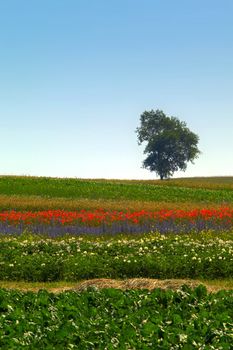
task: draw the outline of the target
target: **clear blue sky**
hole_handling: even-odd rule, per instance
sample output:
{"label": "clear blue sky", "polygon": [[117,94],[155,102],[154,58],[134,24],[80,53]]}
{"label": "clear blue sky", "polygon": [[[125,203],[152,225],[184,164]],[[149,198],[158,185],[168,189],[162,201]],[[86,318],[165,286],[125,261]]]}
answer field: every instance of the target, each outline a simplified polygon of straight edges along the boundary
{"label": "clear blue sky", "polygon": [[0,174],[93,178],[154,178],[155,174],[141,168],[144,146],[138,146],[135,131],[139,123],[140,114],[149,109],[162,109],[167,115],[173,115],[186,122],[189,128],[199,135],[202,154],[194,165],[189,165],[186,172],[176,173],[175,176],[196,176],[233,175],[233,0],[227,0],[37,0],[0,0],[0,143],[1,151]]}

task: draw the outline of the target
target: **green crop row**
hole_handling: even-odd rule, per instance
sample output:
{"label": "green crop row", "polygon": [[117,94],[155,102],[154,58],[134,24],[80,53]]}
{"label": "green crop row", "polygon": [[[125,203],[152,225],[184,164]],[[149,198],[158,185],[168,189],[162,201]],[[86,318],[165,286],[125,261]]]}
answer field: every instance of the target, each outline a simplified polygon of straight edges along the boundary
{"label": "green crop row", "polygon": [[233,240],[220,238],[203,234],[198,237],[194,235],[181,236],[152,234],[139,237],[116,237],[112,239],[89,239],[78,237],[59,239],[37,239],[7,238],[2,237],[0,241],[0,280],[50,281],[57,281],[61,280],[74,281],[93,278],[133,278],[137,277],[158,278],[205,278],[209,279],[233,277]]}
{"label": "green crop row", "polygon": [[171,185],[167,186],[162,184],[158,185],[141,182],[112,181],[108,180],[102,181],[92,180],[66,179],[37,177],[14,177],[6,176],[0,178],[0,191],[1,195],[13,196],[17,195],[28,196],[38,196],[48,198],[62,198],[99,200],[103,199],[108,200],[127,200],[165,202],[199,202],[203,203],[228,204],[233,203],[233,191],[229,188],[221,189],[193,188]]}
{"label": "green crop row", "polygon": [[206,288],[201,285],[193,290],[185,286],[176,292],[157,289],[152,291],[144,290],[133,290],[123,291],[115,289],[89,290],[79,293],[72,291],[64,292],[56,295],[43,290],[38,293],[0,290],[0,348],[8,350],[32,349],[67,350],[78,349],[85,350],[100,349],[104,350],[123,349],[134,350],[161,349],[165,350],[180,349],[206,349],[231,350],[233,343],[233,291],[221,291],[215,294],[207,294]]}

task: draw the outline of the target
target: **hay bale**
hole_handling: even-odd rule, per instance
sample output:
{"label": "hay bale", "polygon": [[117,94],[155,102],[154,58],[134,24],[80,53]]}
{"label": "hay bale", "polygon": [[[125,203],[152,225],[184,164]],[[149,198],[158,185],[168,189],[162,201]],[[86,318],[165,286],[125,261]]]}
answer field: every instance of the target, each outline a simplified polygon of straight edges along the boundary
{"label": "hay bale", "polygon": [[135,289],[145,289],[152,290],[157,288],[166,289],[178,290],[181,286],[185,284],[192,288],[196,287],[201,283],[193,280],[173,279],[161,280],[157,279],[143,278],[135,278],[131,279],[119,280],[104,278],[94,279],[88,280],[78,283],[76,287],[71,290],[78,291],[83,291],[89,288],[97,289],[110,288],[120,289],[124,290]]}

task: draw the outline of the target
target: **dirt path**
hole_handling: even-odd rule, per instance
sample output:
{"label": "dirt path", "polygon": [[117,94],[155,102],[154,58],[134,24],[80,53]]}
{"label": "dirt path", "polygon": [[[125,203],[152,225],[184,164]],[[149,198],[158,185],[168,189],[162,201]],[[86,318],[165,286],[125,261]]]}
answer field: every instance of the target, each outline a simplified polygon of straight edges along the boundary
{"label": "dirt path", "polygon": [[226,285],[215,283],[210,283],[197,280],[185,279],[170,279],[162,280],[158,279],[140,278],[129,279],[121,280],[107,279],[101,278],[103,279],[96,279],[88,280],[76,283],[72,283],[64,284],[56,286],[52,286],[48,283],[44,283],[42,284],[38,283],[34,285],[31,283],[27,285],[27,283],[16,283],[8,282],[0,283],[0,288],[12,289],[16,289],[24,291],[31,291],[36,292],[41,289],[45,289],[49,291],[54,293],[58,293],[63,292],[68,290],[72,290],[80,292],[85,290],[89,287],[100,289],[103,288],[115,288],[124,290],[129,289],[146,289],[151,290],[156,288],[178,290],[181,286],[185,284],[190,287],[194,288],[201,284],[205,285],[209,293],[210,292],[216,292],[220,290],[225,289],[232,290],[233,288]]}

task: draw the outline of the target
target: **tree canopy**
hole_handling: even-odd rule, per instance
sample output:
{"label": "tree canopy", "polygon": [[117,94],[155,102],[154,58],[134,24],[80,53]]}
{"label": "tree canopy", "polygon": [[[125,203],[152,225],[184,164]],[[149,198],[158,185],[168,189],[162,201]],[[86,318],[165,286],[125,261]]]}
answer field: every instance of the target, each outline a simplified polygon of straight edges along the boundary
{"label": "tree canopy", "polygon": [[199,156],[200,152],[197,146],[199,139],[198,135],[190,131],[185,122],[181,121],[177,118],[172,116],[166,116],[162,110],[150,111],[145,111],[140,117],[141,125],[136,130],[139,145],[146,141],[147,143],[144,152],[147,156],[143,163],[143,167],[155,172],[162,180],[173,175],[173,173],[179,170],[186,171],[188,161],[193,162]]}

